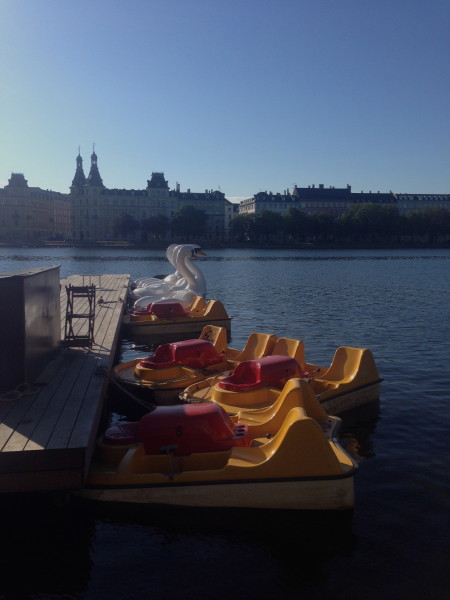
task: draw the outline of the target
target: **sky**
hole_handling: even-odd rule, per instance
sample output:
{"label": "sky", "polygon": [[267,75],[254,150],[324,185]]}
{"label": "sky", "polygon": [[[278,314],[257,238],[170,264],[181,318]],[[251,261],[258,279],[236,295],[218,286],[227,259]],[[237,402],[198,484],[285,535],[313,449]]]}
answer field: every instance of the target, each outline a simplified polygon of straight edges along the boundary
{"label": "sky", "polygon": [[0,188],[7,184],[12,172],[24,174],[29,186],[69,193],[79,149],[87,177],[94,144],[100,173],[106,188],[145,189],[152,172],[163,172],[170,188],[200,192],[220,189],[233,202],[263,191],[282,193],[296,186],[352,187],[353,192],[450,193],[450,0],[207,0],[0,0]]}

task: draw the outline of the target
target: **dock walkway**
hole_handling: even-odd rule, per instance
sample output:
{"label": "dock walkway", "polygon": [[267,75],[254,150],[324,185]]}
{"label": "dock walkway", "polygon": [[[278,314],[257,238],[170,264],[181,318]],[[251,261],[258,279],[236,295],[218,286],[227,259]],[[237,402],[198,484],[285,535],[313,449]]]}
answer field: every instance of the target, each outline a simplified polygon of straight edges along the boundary
{"label": "dock walkway", "polygon": [[[39,377],[30,388],[23,386],[22,394],[18,391],[16,396],[0,398],[0,492],[46,491],[80,489],[83,485],[94,447],[99,422],[102,414],[107,384],[107,375],[112,366],[119,339],[120,325],[125,308],[130,275],[75,275],[61,281],[61,346]],[[96,298],[94,332],[94,342],[91,348],[64,347],[67,297],[66,290],[67,285],[78,286],[96,285]],[[77,312],[83,313],[85,299],[77,299]]]}

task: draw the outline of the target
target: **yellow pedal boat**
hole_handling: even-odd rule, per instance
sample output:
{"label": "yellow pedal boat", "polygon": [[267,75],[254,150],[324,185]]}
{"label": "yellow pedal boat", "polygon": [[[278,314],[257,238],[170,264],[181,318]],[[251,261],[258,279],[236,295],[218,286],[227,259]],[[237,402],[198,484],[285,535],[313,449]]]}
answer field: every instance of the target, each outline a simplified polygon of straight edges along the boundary
{"label": "yellow pedal boat", "polygon": [[[334,415],[378,399],[381,378],[378,372],[372,352],[368,349],[342,346],[338,348],[329,367],[318,367],[305,362],[299,350],[297,359],[304,369],[304,380],[303,393],[316,397],[328,414]],[[180,401],[193,403],[202,402],[213,402],[221,406],[229,413],[236,413],[242,410],[261,410],[276,404],[286,382],[283,378],[283,358],[278,357],[278,365],[264,358],[241,362],[231,374],[207,378],[188,386],[180,395]],[[277,383],[275,373],[278,368],[281,374]]]}
{"label": "yellow pedal boat", "polygon": [[276,348],[279,352],[283,351],[274,334],[251,333],[243,349],[233,348],[227,345],[227,330],[222,327],[209,325],[204,327],[198,339],[184,340],[159,345],[154,355],[119,364],[113,369],[112,376],[115,382],[150,405],[154,403],[159,404],[179,403],[179,394],[190,384],[207,378],[214,374],[229,372],[238,364],[243,361],[268,355]]}
{"label": "yellow pedal boat", "polygon": [[195,296],[194,300],[186,306],[181,301],[174,299],[165,299],[152,302],[144,309],[137,309],[130,313],[123,316],[122,323],[125,335],[130,338],[134,336],[139,338],[159,336],[159,338],[183,335],[192,335],[199,334],[204,326],[208,324],[223,327],[229,332],[231,331],[231,318],[220,300],[206,300],[201,296]]}
{"label": "yellow pedal boat", "polygon": [[111,426],[98,441],[85,488],[76,494],[91,500],[186,507],[277,509],[282,510],[339,510],[352,508],[354,504],[354,475],[357,467],[353,460],[338,443],[337,436],[341,421],[338,417],[328,416],[314,397],[306,401],[301,393],[302,379],[291,390],[292,406],[280,405],[275,412],[260,413],[259,421],[249,421],[243,413],[232,418],[219,406],[213,403],[158,406],[135,423],[121,423]]}

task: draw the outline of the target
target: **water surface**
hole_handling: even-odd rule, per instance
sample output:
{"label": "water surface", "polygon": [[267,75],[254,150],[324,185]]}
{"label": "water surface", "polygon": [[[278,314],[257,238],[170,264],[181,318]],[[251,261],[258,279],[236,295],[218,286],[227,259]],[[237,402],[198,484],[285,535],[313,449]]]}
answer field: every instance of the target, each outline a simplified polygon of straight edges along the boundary
{"label": "water surface", "polygon": [[[30,513],[17,507],[4,517],[9,551],[2,586],[11,593],[0,597],[98,599],[151,598],[160,599],[268,597],[272,593],[284,599],[411,599],[448,600],[450,593],[448,573],[450,486],[449,478],[450,356],[449,344],[450,250],[377,251],[207,250],[208,257],[199,263],[208,283],[207,297],[221,299],[232,318],[232,346],[241,347],[252,330],[303,339],[308,361],[329,364],[338,345],[369,347],[373,352],[383,380],[379,402],[344,417],[343,439],[359,461],[355,510],[350,515],[301,515],[293,522],[256,514],[251,532],[238,516],[216,518],[205,512],[188,520],[178,514],[92,513],[76,508],[47,511],[41,507]],[[0,271],[59,265],[62,278],[71,274],[128,273],[134,278],[172,272],[163,251],[101,249],[0,249]],[[126,339],[121,359],[147,351]],[[13,577],[14,567],[28,565],[27,578]]]}

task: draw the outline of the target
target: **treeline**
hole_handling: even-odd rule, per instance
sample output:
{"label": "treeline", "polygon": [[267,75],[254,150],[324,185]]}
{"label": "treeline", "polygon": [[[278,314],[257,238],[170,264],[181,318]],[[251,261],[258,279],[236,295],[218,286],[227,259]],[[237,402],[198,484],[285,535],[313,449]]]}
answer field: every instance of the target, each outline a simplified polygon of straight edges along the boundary
{"label": "treeline", "polygon": [[239,214],[231,221],[229,232],[213,229],[206,213],[191,206],[185,206],[170,219],[160,214],[140,222],[126,213],[113,222],[114,234],[122,239],[132,239],[141,241],[164,240],[172,236],[182,241],[195,240],[199,242],[206,240],[223,241],[240,244],[252,243],[259,244],[416,244],[450,244],[450,211],[442,208],[430,208],[400,216],[396,205],[370,204],[356,204],[338,217],[322,214],[309,215],[296,208],[290,208],[286,214],[266,210],[256,214],[247,215]]}
{"label": "treeline", "polygon": [[134,239],[138,239],[143,242],[151,240],[165,240],[169,235],[173,236],[182,241],[188,241],[193,238],[206,239],[208,231],[208,216],[205,211],[199,210],[192,206],[187,205],[183,207],[170,219],[166,216],[161,214],[139,221],[129,214],[125,213],[113,220],[113,232],[115,236],[124,240]]}
{"label": "treeline", "polygon": [[349,210],[337,217],[324,214],[309,215],[293,207],[284,215],[267,210],[255,215],[238,215],[231,223],[230,238],[236,242],[252,241],[256,243],[339,244],[441,244],[450,243],[450,211],[438,208],[429,208],[402,216],[395,205],[360,204],[352,206]]}

